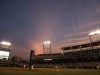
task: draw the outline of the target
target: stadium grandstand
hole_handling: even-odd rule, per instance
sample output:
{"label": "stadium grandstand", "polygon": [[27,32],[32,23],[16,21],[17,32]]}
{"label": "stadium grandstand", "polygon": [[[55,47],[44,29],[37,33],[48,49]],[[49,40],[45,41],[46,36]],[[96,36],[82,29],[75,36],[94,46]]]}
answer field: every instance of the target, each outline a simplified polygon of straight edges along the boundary
{"label": "stadium grandstand", "polygon": [[72,46],[64,47],[60,48],[62,49],[64,53],[63,54],[59,53],[51,54],[42,54],[34,56],[34,60],[33,58],[32,60],[34,67],[52,67],[67,68],[99,68],[100,66],[100,41],[96,41],[96,42],[89,43]]}

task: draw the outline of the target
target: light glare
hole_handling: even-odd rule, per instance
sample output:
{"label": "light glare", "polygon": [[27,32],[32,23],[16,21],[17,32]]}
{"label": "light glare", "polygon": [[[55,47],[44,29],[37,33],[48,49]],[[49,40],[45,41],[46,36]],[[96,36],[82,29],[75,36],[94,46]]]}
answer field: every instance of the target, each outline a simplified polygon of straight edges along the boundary
{"label": "light glare", "polygon": [[97,30],[95,31],[89,33],[90,36],[100,34],[100,30]]}
{"label": "light glare", "polygon": [[46,44],[50,44],[52,42],[48,41],[46,41],[42,43]]}
{"label": "light glare", "polygon": [[9,42],[3,41],[1,42],[0,43],[2,45],[6,45],[10,46],[12,44]]}

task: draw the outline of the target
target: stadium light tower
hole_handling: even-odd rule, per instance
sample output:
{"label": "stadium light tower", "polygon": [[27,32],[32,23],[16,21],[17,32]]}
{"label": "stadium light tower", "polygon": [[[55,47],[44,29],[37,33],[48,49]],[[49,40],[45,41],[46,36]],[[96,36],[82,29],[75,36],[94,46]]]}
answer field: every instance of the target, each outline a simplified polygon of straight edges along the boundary
{"label": "stadium light tower", "polygon": [[50,54],[51,52],[52,54],[51,49],[51,41],[47,41],[43,42],[43,52],[45,55],[45,49],[46,45],[49,45]]}
{"label": "stadium light tower", "polygon": [[100,30],[96,30],[94,31],[89,33],[89,37],[91,44],[92,49],[93,49],[91,36],[97,35],[100,34]]}

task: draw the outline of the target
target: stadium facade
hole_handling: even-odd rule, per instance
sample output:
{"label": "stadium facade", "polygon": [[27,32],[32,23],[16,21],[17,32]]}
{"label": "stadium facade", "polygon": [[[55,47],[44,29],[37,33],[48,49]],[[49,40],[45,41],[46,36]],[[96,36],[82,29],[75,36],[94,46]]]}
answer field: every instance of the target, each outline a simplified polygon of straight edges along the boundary
{"label": "stadium facade", "polygon": [[57,66],[62,67],[73,68],[77,68],[75,67],[80,68],[96,68],[98,65],[100,68],[100,41],[97,41],[95,42],[82,44],[73,46],[63,47],[62,48],[63,52],[64,52],[63,54],[59,53],[53,54],[43,54],[34,56],[33,63],[34,66],[35,64],[35,67],[53,67]]}

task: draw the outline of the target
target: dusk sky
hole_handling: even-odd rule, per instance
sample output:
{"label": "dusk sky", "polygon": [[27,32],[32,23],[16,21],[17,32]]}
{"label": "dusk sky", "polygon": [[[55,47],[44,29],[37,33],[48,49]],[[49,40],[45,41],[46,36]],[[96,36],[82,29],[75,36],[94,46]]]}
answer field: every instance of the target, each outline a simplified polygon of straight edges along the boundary
{"label": "dusk sky", "polygon": [[[9,41],[12,43],[12,52],[11,50],[12,55],[16,55],[20,56],[24,58],[28,58],[31,49],[35,50],[36,54],[38,54],[42,53],[43,49],[43,42],[47,40],[50,40],[52,45],[52,52],[61,52],[61,47],[71,45],[76,45],[74,44],[89,42],[88,34],[89,32],[100,28],[100,0],[0,0],[0,40],[4,40]],[[91,38],[94,39],[94,37]]]}

